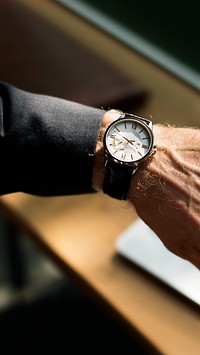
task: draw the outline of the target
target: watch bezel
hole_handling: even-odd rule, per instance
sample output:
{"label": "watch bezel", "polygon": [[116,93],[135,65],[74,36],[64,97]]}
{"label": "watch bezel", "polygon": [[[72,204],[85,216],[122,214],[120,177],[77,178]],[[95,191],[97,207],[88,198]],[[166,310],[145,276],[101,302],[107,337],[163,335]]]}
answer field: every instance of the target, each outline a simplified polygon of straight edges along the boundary
{"label": "watch bezel", "polygon": [[[107,128],[104,135],[103,141],[105,153],[105,158],[110,159],[114,162],[120,165],[124,165],[131,166],[138,165],[142,162],[144,161],[150,156],[153,149],[154,143],[154,137],[152,129],[152,122],[149,120],[145,119],[141,117],[130,114],[123,114],[116,120],[111,123]],[[108,133],[113,126],[117,124],[120,120],[120,122],[127,121],[132,121],[141,125],[148,131],[150,138],[150,143],[149,148],[146,154],[142,157],[140,159],[129,162],[124,161],[117,158],[112,155],[109,151],[106,142],[107,137]]]}

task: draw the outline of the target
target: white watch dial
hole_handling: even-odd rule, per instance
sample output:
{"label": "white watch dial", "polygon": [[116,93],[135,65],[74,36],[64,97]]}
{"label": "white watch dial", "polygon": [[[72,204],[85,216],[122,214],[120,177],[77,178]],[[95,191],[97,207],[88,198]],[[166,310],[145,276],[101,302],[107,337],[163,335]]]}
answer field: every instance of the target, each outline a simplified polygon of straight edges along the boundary
{"label": "white watch dial", "polygon": [[141,160],[148,154],[152,147],[152,143],[153,137],[151,131],[146,124],[139,121],[139,120],[129,118],[125,118],[116,121],[109,127],[106,133],[105,141],[107,149],[113,158],[126,163],[136,162]]}

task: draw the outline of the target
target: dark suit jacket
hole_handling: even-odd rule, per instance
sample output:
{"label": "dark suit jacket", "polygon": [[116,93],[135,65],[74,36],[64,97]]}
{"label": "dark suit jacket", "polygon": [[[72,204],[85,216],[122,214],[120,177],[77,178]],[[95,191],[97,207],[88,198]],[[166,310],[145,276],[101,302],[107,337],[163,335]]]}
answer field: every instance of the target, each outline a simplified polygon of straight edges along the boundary
{"label": "dark suit jacket", "polygon": [[0,159],[1,163],[0,174],[0,194],[3,194],[20,191],[40,195],[58,195],[84,193],[92,192],[91,180],[95,148],[103,114],[102,110],[89,107],[58,98],[29,93],[18,89],[5,83],[0,83]]}

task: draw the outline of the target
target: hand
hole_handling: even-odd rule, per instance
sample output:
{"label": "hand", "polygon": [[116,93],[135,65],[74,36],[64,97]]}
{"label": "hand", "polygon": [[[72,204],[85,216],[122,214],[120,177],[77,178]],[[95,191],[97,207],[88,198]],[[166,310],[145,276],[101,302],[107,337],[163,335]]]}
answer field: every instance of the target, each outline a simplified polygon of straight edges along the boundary
{"label": "hand", "polygon": [[[200,130],[188,128],[179,128],[159,126],[154,126],[155,142],[157,145],[157,153],[151,159],[147,160],[133,176],[128,196],[132,206],[134,206],[138,214],[155,232],[160,238],[167,248],[177,255],[188,260],[200,269]],[[102,188],[104,173],[104,156],[102,138],[97,142],[96,156],[93,174],[93,184],[100,189]],[[102,130],[105,131],[107,124],[118,118],[120,113],[111,113],[109,110],[104,117],[102,124]]]}
{"label": "hand", "polygon": [[135,175],[133,175],[129,196],[130,201],[135,207],[138,214],[157,234],[168,249],[183,258],[188,260],[200,269],[200,130],[196,129],[155,126],[154,130],[157,147],[157,154],[151,159],[144,163],[142,169],[139,169]]}

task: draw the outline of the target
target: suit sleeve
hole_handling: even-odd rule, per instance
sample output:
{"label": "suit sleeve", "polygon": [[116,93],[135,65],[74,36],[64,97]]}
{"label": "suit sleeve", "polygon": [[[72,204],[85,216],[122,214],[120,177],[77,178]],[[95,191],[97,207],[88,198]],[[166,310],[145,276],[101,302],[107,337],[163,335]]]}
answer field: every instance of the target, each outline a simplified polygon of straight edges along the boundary
{"label": "suit sleeve", "polygon": [[103,114],[102,110],[89,107],[62,99],[25,92],[5,83],[0,83],[0,155],[1,159],[0,180],[0,194],[5,194],[19,191],[33,194],[46,196],[72,194],[88,193],[93,191],[92,186],[92,173],[95,148]]}

